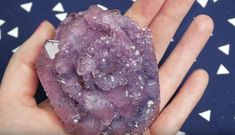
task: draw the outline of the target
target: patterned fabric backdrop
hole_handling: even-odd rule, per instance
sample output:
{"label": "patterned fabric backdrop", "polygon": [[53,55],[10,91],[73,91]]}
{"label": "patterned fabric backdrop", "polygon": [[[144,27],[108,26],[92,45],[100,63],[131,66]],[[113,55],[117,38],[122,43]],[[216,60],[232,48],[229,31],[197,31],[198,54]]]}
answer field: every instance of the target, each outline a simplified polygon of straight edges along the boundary
{"label": "patterned fabric backdrop", "polygon": [[[202,13],[210,16],[214,19],[215,25],[215,29],[206,47],[195,62],[190,72],[198,68],[204,68],[209,72],[210,78],[210,82],[206,92],[202,99],[188,119],[178,134],[181,135],[235,135],[235,56],[235,0],[197,0],[181,25],[173,39],[165,57],[166,57],[176,44],[194,17]],[[134,0],[64,0],[0,0],[0,80],[1,80],[5,69],[10,58],[19,45],[25,41],[29,37],[42,20],[48,20],[56,26],[66,17],[67,13],[74,11],[86,10],[90,4],[99,4],[101,7],[110,9],[115,8],[120,9],[123,13],[130,7]],[[36,96],[37,101],[39,102],[45,99],[46,97],[41,87],[40,86]]]}

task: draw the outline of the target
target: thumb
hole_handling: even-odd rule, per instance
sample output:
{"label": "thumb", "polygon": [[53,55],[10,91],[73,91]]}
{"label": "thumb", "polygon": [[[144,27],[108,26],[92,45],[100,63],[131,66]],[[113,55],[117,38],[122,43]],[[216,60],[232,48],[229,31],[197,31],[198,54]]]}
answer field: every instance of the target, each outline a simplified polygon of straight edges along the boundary
{"label": "thumb", "polygon": [[33,97],[35,94],[38,83],[38,80],[34,65],[40,52],[40,51],[46,40],[53,38],[54,34],[54,28],[49,22],[45,21],[43,22],[42,22],[38,28],[34,33],[26,42],[22,44],[19,50],[14,54],[9,63],[5,72],[2,82],[0,92],[6,93],[11,95],[12,96],[28,96]]}

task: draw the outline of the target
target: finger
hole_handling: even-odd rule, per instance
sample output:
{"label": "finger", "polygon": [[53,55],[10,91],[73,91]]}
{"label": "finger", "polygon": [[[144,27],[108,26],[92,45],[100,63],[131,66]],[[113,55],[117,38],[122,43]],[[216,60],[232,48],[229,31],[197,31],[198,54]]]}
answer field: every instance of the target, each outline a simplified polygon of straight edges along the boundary
{"label": "finger", "polygon": [[[62,135],[70,135],[67,133],[66,132],[63,127],[63,124],[60,118],[58,117],[50,103],[49,99],[45,100],[38,105],[39,109],[42,109],[43,114],[45,111],[47,118],[46,120],[50,121],[48,122],[44,122],[46,123],[50,123],[48,124],[49,126],[45,126],[49,129],[54,129],[55,132],[56,130],[57,134]],[[49,128],[50,125],[52,127],[50,128]]]}
{"label": "finger", "polygon": [[183,86],[179,92],[169,105],[164,109],[156,120],[152,125],[150,130],[153,135],[173,135],[177,133],[175,132],[178,132],[185,121],[202,96],[207,86],[209,77],[208,76],[207,72],[203,70],[197,70],[192,74]]}
{"label": "finger", "polygon": [[54,110],[50,103],[49,99],[47,99],[45,100],[38,105],[38,107],[45,110],[50,112],[54,112]]}
{"label": "finger", "polygon": [[[47,99],[45,100],[39,104],[38,105],[39,109],[41,109],[47,113],[47,115],[51,115],[49,116],[54,117],[55,120],[59,120],[59,119],[52,106],[50,103],[49,99]],[[61,122],[56,122],[59,123]]]}
{"label": "finger", "polygon": [[148,129],[142,134],[145,135],[151,135],[150,130]]}
{"label": "finger", "polygon": [[38,27],[38,28],[34,33],[20,48],[13,56],[10,61],[4,75],[1,87],[2,91],[9,92],[14,95],[21,96],[21,95],[32,96],[35,94],[38,81],[34,65],[36,61],[42,47],[47,39],[51,39],[54,35],[54,28],[49,22],[45,21]]}
{"label": "finger", "polygon": [[155,45],[157,58],[158,58],[158,61],[160,61],[168,46],[173,36],[181,23],[183,19],[191,7],[195,0],[166,0],[166,1],[161,9],[150,25],[150,29],[152,30],[154,39],[153,40]]}
{"label": "finger", "polygon": [[206,43],[210,36],[212,32],[213,28],[213,22],[211,18],[205,15],[201,15],[197,17],[196,17],[183,37],[179,43],[165,62],[160,68],[159,72],[161,88],[161,106],[160,104],[161,109],[164,107],[176,90],[188,71]]}
{"label": "finger", "polygon": [[42,108],[50,106],[49,107],[52,108],[50,105],[50,103],[49,99],[47,99],[38,104],[38,107]]}
{"label": "finger", "polygon": [[163,4],[165,0],[137,0],[132,6],[126,13],[125,15],[130,17],[132,19],[136,21],[140,26],[145,27],[143,26],[148,26],[154,17],[160,9]]}

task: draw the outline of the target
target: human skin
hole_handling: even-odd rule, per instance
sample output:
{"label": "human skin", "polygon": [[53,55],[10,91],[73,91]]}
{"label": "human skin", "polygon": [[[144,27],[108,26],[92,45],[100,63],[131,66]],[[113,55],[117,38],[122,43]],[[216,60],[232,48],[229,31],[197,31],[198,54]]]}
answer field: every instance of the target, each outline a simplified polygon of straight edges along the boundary
{"label": "human skin", "polygon": [[[63,125],[61,121],[55,113],[47,100],[38,105],[34,97],[39,83],[35,69],[35,63],[46,40],[48,39],[52,39],[55,33],[54,27],[48,22],[44,20],[34,33],[20,48],[12,57],[6,70],[0,86],[0,134],[7,135],[70,135],[63,130]],[[173,135],[180,129],[188,116],[200,99],[204,92],[208,83],[209,78],[207,72],[201,69],[194,71],[179,90],[175,97],[169,102],[187,73],[209,38],[213,30],[213,22],[211,18],[205,15],[198,15],[193,21],[178,44],[159,69],[161,96],[160,113],[158,117],[152,124],[150,128],[146,131],[145,135]],[[195,0],[137,0],[125,14],[137,22],[142,27],[147,26],[152,30],[154,45],[156,51],[156,55],[159,63],[169,44],[171,39],[175,33],[184,17],[187,13],[194,1]]]}

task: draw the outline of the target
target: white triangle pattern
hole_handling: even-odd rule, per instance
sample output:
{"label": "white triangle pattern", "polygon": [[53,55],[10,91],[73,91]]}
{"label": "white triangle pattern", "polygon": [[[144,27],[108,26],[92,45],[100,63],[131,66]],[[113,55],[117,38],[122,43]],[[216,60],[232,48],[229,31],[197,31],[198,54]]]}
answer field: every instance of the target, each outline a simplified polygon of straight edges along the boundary
{"label": "white triangle pattern", "polygon": [[213,0],[214,4],[215,3],[219,0]]}
{"label": "white triangle pattern", "polygon": [[20,47],[19,45],[18,47],[12,50],[12,53],[18,52],[17,51]]}
{"label": "white triangle pattern", "polygon": [[9,35],[15,38],[18,38],[19,33],[19,29],[20,28],[16,27],[14,28],[7,33]]}
{"label": "white triangle pattern", "polygon": [[33,3],[34,2],[31,2],[27,3],[21,4],[21,8],[28,12],[31,12],[32,7]]}
{"label": "white triangle pattern", "polygon": [[198,3],[204,8],[205,8],[208,2],[208,0],[197,0]]}
{"label": "white triangle pattern", "polygon": [[108,8],[100,4],[97,4],[98,7],[104,10],[108,10]]}
{"label": "white triangle pattern", "polygon": [[54,15],[61,21],[62,21],[66,18],[68,13],[61,13]]}
{"label": "white triangle pattern", "polygon": [[225,44],[227,45],[223,45],[217,48],[220,50],[220,51],[227,55],[229,55],[230,49],[230,44]]}
{"label": "white triangle pattern", "polygon": [[2,26],[5,22],[5,20],[0,19],[0,26]]}
{"label": "white triangle pattern", "polygon": [[226,67],[222,64],[221,64],[218,69],[217,71],[217,75],[221,75],[230,74],[230,73]]}
{"label": "white triangle pattern", "polygon": [[61,2],[60,2],[56,4],[52,10],[52,11],[59,12],[64,12],[64,10],[63,6]]}
{"label": "white triangle pattern", "polygon": [[199,117],[200,116],[209,122],[210,122],[211,116],[211,110],[209,110],[199,113]]}
{"label": "white triangle pattern", "polygon": [[185,135],[187,133],[180,131],[179,131],[175,134],[178,135]]}
{"label": "white triangle pattern", "polygon": [[228,22],[232,24],[234,27],[235,25],[235,18],[230,18],[232,19],[228,19]]}

